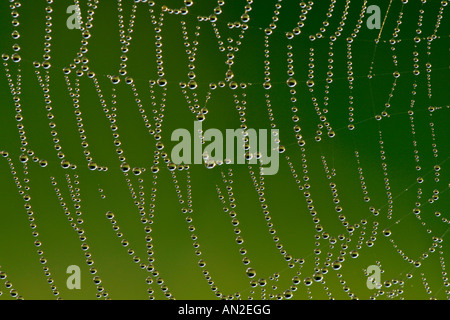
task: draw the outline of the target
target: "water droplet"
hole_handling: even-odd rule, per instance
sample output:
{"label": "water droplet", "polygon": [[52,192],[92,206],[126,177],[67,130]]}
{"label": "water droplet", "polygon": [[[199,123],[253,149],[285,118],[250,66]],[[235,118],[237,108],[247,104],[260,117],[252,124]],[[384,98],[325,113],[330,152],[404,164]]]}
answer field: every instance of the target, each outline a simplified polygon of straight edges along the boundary
{"label": "water droplet", "polygon": [[160,87],[165,87],[167,84],[167,80],[163,78],[159,78],[157,82]]}
{"label": "water droplet", "polygon": [[116,84],[120,83],[120,77],[118,76],[112,76],[111,78],[111,82],[114,84]]}
{"label": "water droplet", "polygon": [[288,79],[286,83],[287,83],[288,87],[292,88],[296,86],[297,85],[297,81],[291,77],[291,78]]}
{"label": "water droplet", "polygon": [[256,271],[252,268],[247,268],[246,273],[249,278],[254,278],[256,275]]}

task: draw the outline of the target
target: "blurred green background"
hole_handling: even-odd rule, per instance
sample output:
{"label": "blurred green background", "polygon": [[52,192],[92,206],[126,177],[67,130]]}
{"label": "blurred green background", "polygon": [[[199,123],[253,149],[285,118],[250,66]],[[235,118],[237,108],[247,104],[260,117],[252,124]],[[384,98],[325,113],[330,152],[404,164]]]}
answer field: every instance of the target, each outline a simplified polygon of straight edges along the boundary
{"label": "blurred green background", "polygon": [[[429,56],[426,38],[433,34],[442,1],[392,2],[377,47],[375,42],[381,30],[366,28],[367,13],[352,47],[353,90],[350,94],[347,71],[347,42],[358,21],[363,1],[351,1],[343,30],[333,47],[333,81],[329,86],[328,100],[324,100],[330,41],[342,18],[345,1],[314,1],[300,35],[289,41],[285,33],[296,27],[302,9],[298,1],[260,0],[251,4],[250,20],[242,40],[240,28],[229,28],[229,24],[240,20],[248,1],[226,0],[215,24],[225,48],[221,51],[211,23],[197,18],[210,16],[219,3],[211,0],[195,0],[185,16],[162,8],[180,9],[186,5],[180,0],[137,3],[131,34],[129,22],[134,0],[121,0],[122,13],[118,11],[118,1],[80,1],[83,22],[87,22],[88,10],[95,12],[86,53],[88,68],[95,72],[106,106],[102,106],[92,78],[75,75],[84,63],[75,64],[68,78],[73,89],[79,80],[80,99],[76,110],[62,70],[74,63],[81,46],[82,30],[66,28],[67,8],[72,1],[0,1],[0,54],[13,55],[17,43],[21,62],[6,61],[0,73],[0,149],[8,153],[0,161],[0,231],[1,299],[56,299],[94,299],[107,297],[113,299],[167,299],[169,292],[174,299],[255,298],[287,298],[297,272],[301,280],[292,299],[342,299],[374,297],[376,290],[367,289],[365,268],[380,263],[383,292],[376,299],[401,299],[448,299],[448,182],[449,135],[447,6]],[[192,132],[196,115],[190,111],[195,93],[200,107],[209,109],[202,128],[237,129],[241,124],[238,106],[245,93],[245,122],[249,128],[268,129],[275,123],[285,150],[280,156],[280,169],[277,175],[264,177],[264,195],[271,220],[283,249],[295,259],[305,259],[291,268],[277,248],[246,165],[217,166],[211,170],[202,165],[191,165],[189,170],[174,171],[184,200],[190,183],[193,213],[182,213],[188,203],[180,204],[171,172],[160,157],[156,179],[151,171],[157,144],[141,117],[144,113],[155,130],[154,117],[160,117],[163,92],[166,98],[160,138],[168,155],[175,142],[169,141],[173,130],[184,127]],[[317,231],[304,194],[292,175],[286,156],[303,181],[302,155],[293,128],[291,106],[296,105],[305,146],[311,199],[323,230]],[[210,88],[210,84],[226,80],[228,46],[236,47],[236,41],[243,42],[234,53],[234,82],[248,84],[246,88]],[[222,208],[231,206],[222,176],[231,179],[243,244],[237,244],[231,216]],[[139,176],[122,172],[109,114],[114,113],[126,164],[147,169]],[[155,29],[161,20],[161,52],[167,86],[149,88],[149,80],[158,80]],[[320,120],[310,99],[315,95],[321,109],[328,102],[326,118],[336,135],[329,139],[324,128],[321,142],[315,141]],[[189,99],[184,96],[179,82],[188,82],[189,62],[185,49],[192,49],[194,39],[198,41],[195,59],[196,90],[186,89]],[[123,14],[123,29],[129,43],[126,65],[127,74],[114,86],[108,76],[118,75],[122,56],[119,15]],[[66,268],[73,264],[81,267],[81,290],[68,290]],[[155,275],[139,265],[148,263],[145,227],[151,227]],[[287,72],[288,51],[292,53],[297,102],[292,104]],[[307,85],[310,47],[314,49],[315,79],[314,94],[309,93]],[[63,169],[50,131],[55,130],[65,158],[77,169]],[[269,50],[271,90],[263,89],[265,49]],[[335,5],[322,39],[310,40],[309,35],[316,34],[322,26],[331,3]],[[50,103],[46,103],[36,70],[44,79],[48,69]],[[45,41],[50,49],[50,69],[34,68],[33,62],[44,62]],[[93,161],[109,171],[91,171],[83,151],[90,150]],[[118,238],[105,213],[112,211],[124,237]],[[126,78],[131,76],[145,112],[141,113]],[[317,266],[323,274],[323,280],[306,287],[304,279],[315,275]],[[390,43],[401,9],[403,13],[394,52]],[[353,96],[355,130],[349,130],[349,95]],[[343,212],[336,212],[330,185],[334,182]],[[265,48],[264,31],[273,21],[274,14],[278,19]],[[390,1],[367,1],[379,5],[383,22]],[[365,203],[358,167],[362,170],[370,201]],[[393,201],[391,220],[385,180],[387,176]],[[83,149],[78,123],[82,123],[89,146]],[[21,154],[34,151],[37,161],[30,156],[25,168],[20,159]],[[341,213],[350,226],[358,226],[351,235],[339,219]],[[150,223],[142,224],[139,197],[144,196],[143,212]],[[410,105],[414,98],[414,137],[411,131]],[[11,89],[8,78],[15,82],[20,68],[21,86]],[[191,43],[189,48],[184,47],[182,20]],[[191,234],[197,235],[201,256],[196,255]],[[376,121],[390,99],[389,116]],[[419,75],[414,75],[414,50],[418,52]],[[345,258],[339,271],[332,268],[340,254]],[[273,122],[269,120],[266,94],[270,95]],[[252,280],[266,279],[267,285],[251,287]],[[395,70],[401,72],[391,98]],[[254,278],[247,277],[246,270],[250,266],[257,272]],[[361,240],[358,258],[349,257]],[[227,204],[221,203],[215,187],[219,187]],[[59,199],[50,177],[54,178],[61,193]],[[29,216],[35,217],[36,230],[30,228]],[[51,105],[54,119],[49,119],[46,105]],[[333,175],[328,180],[323,158]],[[94,276],[101,277],[100,289],[93,281]],[[37,250],[42,250],[45,264],[41,264]],[[93,266],[87,264],[86,252],[91,254]],[[43,169],[38,162],[44,158],[49,163]],[[415,33],[422,14],[421,34]],[[21,33],[18,39],[11,37],[15,29]],[[375,243],[370,247],[365,243],[373,236]],[[241,261],[245,256],[251,261],[248,267]],[[373,79],[367,77],[373,61]],[[200,258],[207,263],[202,269],[197,262]],[[392,54],[397,55],[398,67],[394,66]],[[122,247],[122,238],[129,241],[129,247]],[[416,94],[412,96],[413,82],[417,82]],[[87,240],[78,239],[81,228]],[[383,235],[384,228],[391,231],[389,238]],[[37,238],[43,243],[38,249],[34,243]],[[420,215],[413,214],[414,207],[420,207]],[[18,106],[23,119],[16,120]],[[69,211],[76,229],[66,217]],[[387,159],[380,158],[381,145]],[[83,242],[90,246],[85,252],[81,247]],[[209,271],[211,284],[202,271]],[[243,256],[239,251],[243,246],[248,252]],[[95,275],[89,273],[92,266],[98,270]],[[374,215],[369,208],[374,207],[380,214]],[[20,150],[26,140],[26,152]],[[415,36],[425,39],[415,43]],[[337,240],[330,248],[330,238]],[[275,15],[276,4],[282,5]],[[360,166],[354,154],[358,151]],[[425,69],[429,61],[431,73]]]}

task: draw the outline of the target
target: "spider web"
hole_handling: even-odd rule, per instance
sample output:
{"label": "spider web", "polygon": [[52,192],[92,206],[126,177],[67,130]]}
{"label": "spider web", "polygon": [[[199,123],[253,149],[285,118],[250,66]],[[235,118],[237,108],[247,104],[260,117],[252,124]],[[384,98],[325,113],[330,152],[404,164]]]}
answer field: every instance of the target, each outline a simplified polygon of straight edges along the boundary
{"label": "spider web", "polygon": [[[242,1],[114,1],[37,2],[3,0],[1,10],[6,32],[2,33],[1,123],[2,187],[0,277],[10,298],[100,298],[199,299],[449,299],[447,263],[448,205],[448,103],[446,97],[448,35],[443,34],[447,1],[381,1],[381,29],[367,29],[369,1]],[[171,133],[178,128],[192,129],[195,120],[202,121],[203,128],[279,129],[280,171],[274,176],[260,175],[260,165],[228,165],[220,161],[203,165],[177,165],[171,161]],[[66,289],[66,267],[79,264],[88,280],[80,293]],[[80,8],[80,31],[66,28],[67,6],[74,4]],[[381,288],[370,291],[366,285],[371,264],[381,269]]]}

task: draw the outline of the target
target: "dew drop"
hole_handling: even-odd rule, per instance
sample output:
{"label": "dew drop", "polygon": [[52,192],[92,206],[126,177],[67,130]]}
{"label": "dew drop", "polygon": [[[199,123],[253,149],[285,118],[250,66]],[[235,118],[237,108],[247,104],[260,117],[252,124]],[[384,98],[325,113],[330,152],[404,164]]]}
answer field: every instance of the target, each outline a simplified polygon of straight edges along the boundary
{"label": "dew drop", "polygon": [[246,271],[247,276],[250,278],[254,278],[256,275],[256,271],[252,268],[247,268]]}

